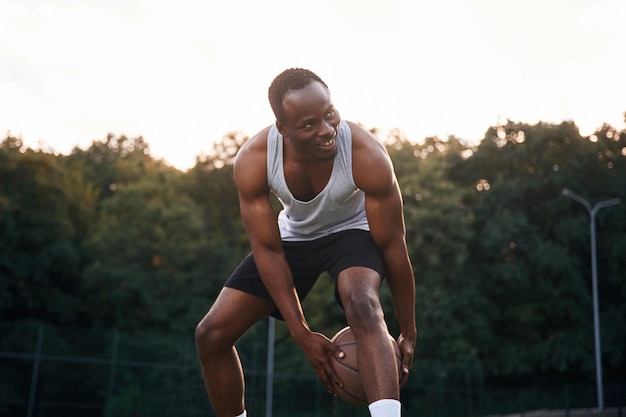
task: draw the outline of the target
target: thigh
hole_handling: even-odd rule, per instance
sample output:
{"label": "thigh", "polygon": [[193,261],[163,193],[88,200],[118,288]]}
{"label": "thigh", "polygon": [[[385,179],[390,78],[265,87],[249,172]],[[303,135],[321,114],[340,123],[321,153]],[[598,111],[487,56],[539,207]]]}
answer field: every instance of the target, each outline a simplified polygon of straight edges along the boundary
{"label": "thigh", "polygon": [[[307,247],[306,243],[295,244],[283,243],[286,259],[292,273],[292,278],[300,301],[302,301],[310,291],[322,271],[316,270],[309,262],[306,249]],[[236,289],[248,294],[269,302],[273,304],[272,299],[260,276],[252,255],[251,253],[242,261],[229,278],[225,284],[226,288]],[[269,314],[274,317],[283,320],[283,318],[279,311],[275,308]]]}
{"label": "thigh", "polygon": [[224,285],[226,287],[236,289],[265,300],[271,301],[271,297],[264,284],[263,283],[253,258],[252,254],[248,254],[233,272]]}
{"label": "thigh", "polygon": [[338,233],[336,237],[328,246],[327,250],[331,259],[328,271],[335,283],[335,297],[340,307],[344,306],[342,293],[346,294],[352,291],[359,291],[373,287],[377,292],[384,277],[384,266],[382,254],[375,244],[368,231],[356,230]]}
{"label": "thigh", "polygon": [[332,278],[336,281],[343,270],[353,267],[364,267],[375,271],[382,280],[384,273],[384,267],[382,253],[378,248],[373,240],[369,231],[357,230],[350,230],[336,234],[326,247],[330,261],[328,271]]}
{"label": "thigh", "polygon": [[263,299],[236,289],[224,287],[213,304],[209,311],[200,322],[199,327],[211,332],[217,332],[221,341],[227,344],[233,344],[254,324],[270,315],[276,308],[272,301]]}
{"label": "thigh", "polygon": [[339,274],[336,285],[336,292],[342,303],[342,307],[346,305],[349,299],[378,298],[379,291],[382,281],[381,277],[377,271],[366,267],[356,266],[345,269]]}

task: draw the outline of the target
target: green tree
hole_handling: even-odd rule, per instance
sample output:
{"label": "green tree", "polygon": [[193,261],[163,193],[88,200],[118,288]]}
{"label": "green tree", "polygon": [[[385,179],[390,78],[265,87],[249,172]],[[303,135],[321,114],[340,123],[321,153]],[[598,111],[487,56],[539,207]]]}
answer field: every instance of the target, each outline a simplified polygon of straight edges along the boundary
{"label": "green tree", "polygon": [[[574,207],[560,194],[564,187],[593,190],[596,196],[605,195],[615,188],[615,170],[618,163],[598,163],[606,157],[606,146],[582,137],[573,123],[528,125],[509,123],[491,128],[470,159],[455,168],[455,180],[474,190],[466,201],[471,208],[474,219],[474,238],[470,241],[471,255],[483,295],[495,308],[487,312],[493,338],[480,350],[489,375],[540,381],[562,378],[585,378],[593,368],[592,351],[591,301],[589,296],[588,271],[589,248],[585,245],[584,212],[572,217]],[[624,228],[611,221],[618,234],[624,235]]]}
{"label": "green tree", "polygon": [[211,250],[199,207],[179,189],[174,178],[163,174],[161,181],[149,180],[141,181],[116,188],[114,195],[103,202],[94,227],[84,245],[87,261],[84,273],[84,281],[86,300],[85,311],[99,326],[114,326],[127,329],[146,328],[166,330],[191,331],[210,303],[204,296],[208,293],[216,293],[213,267],[219,264],[219,259]]}
{"label": "green tree", "polygon": [[64,170],[55,156],[24,147],[20,139],[8,136],[0,146],[0,317],[4,320],[15,320],[31,318],[41,319],[50,322],[70,322],[76,320],[80,295],[79,291],[81,260],[79,245],[87,230],[90,213],[95,203],[95,192],[77,173]]}
{"label": "green tree", "polygon": [[85,150],[74,148],[70,155],[64,158],[64,163],[69,171],[82,172],[85,180],[92,184],[99,193],[99,201],[102,201],[108,197],[113,195],[117,187],[143,180],[148,177],[155,178],[162,172],[179,172],[175,169],[168,166],[162,161],[153,159],[149,152],[149,146],[141,136],[131,139],[123,135],[116,138],[113,134],[109,134],[105,140],[94,140],[90,147]]}
{"label": "green tree", "polygon": [[223,137],[221,142],[214,143],[213,148],[208,154],[198,157],[195,166],[186,173],[182,186],[191,199],[201,207],[207,236],[210,242],[212,252],[219,255],[220,261],[216,266],[215,276],[225,281],[232,271],[246,254],[251,250],[246,233],[240,218],[238,197],[233,178],[233,164],[236,153],[248,138],[238,132],[231,132]]}
{"label": "green tree", "polygon": [[467,246],[473,235],[471,211],[463,204],[467,190],[450,179],[449,174],[451,168],[469,148],[455,137],[446,139],[426,138],[422,144],[411,144],[400,135],[389,139],[388,149],[393,160],[404,200],[407,242],[416,278],[416,303],[419,331],[418,356],[452,362],[467,362],[476,363],[480,345],[489,329],[483,310],[489,308],[481,294],[470,261],[469,250]]}

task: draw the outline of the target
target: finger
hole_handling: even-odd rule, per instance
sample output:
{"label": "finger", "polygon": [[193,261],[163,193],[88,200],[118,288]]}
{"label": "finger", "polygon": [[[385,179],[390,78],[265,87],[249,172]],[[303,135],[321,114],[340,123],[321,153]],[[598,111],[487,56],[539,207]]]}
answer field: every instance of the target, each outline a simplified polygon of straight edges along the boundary
{"label": "finger", "polygon": [[407,381],[412,367],[413,351],[407,351],[402,356],[400,380],[400,386],[404,385]]}
{"label": "finger", "polygon": [[321,367],[315,370],[320,381],[326,388],[331,394],[336,395],[336,390],[333,382],[327,371],[324,367]]}
{"label": "finger", "polygon": [[318,373],[318,377],[322,383],[327,389],[330,393],[334,395],[338,395],[338,391],[337,386],[342,386],[342,383],[338,376],[335,374],[334,370],[330,364],[330,361],[324,364],[320,364],[319,368],[315,371]]}
{"label": "finger", "polygon": [[[339,376],[334,370],[334,369],[331,364],[329,367],[330,378],[336,386],[343,387],[343,382]],[[334,354],[335,358],[341,359],[345,357],[345,353],[339,350]],[[331,358],[331,360],[336,360],[333,358]]]}
{"label": "finger", "polygon": [[404,365],[402,365],[399,383],[400,387],[402,387],[408,380],[408,376],[409,378],[410,371],[408,367]]}
{"label": "finger", "polygon": [[342,384],[342,383],[338,378],[334,372],[331,367],[331,369],[327,369],[326,372],[328,377],[329,383],[327,386],[328,390],[332,395],[337,396],[338,394],[338,387],[343,385]]}
{"label": "finger", "polygon": [[337,358],[342,359],[345,357],[345,353],[339,348],[336,348],[334,352],[334,354]]}
{"label": "finger", "polygon": [[343,382],[331,367],[328,371],[330,379],[333,383],[333,390],[336,390],[336,387],[343,387]]}

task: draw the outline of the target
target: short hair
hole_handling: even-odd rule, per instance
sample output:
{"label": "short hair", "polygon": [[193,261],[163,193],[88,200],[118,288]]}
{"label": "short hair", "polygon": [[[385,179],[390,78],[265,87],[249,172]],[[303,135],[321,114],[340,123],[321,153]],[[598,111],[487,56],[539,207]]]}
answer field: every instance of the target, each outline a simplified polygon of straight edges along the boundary
{"label": "short hair", "polygon": [[289,91],[294,90],[299,90],[307,86],[311,83],[316,81],[321,83],[327,90],[329,86],[317,75],[310,70],[299,68],[290,68],[285,70],[276,77],[271,84],[268,91],[268,96],[271,108],[277,120],[283,122],[285,118],[283,110],[282,101]]}

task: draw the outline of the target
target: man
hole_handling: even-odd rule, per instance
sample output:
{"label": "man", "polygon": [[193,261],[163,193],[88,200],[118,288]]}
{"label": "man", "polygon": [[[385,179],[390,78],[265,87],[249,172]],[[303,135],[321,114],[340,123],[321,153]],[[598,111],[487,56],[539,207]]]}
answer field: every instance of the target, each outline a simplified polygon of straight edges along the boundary
{"label": "man", "polygon": [[[342,120],[333,105],[328,87],[317,75],[306,69],[287,69],[275,78],[269,89],[269,100],[277,121],[251,138],[239,151],[234,166],[234,177],[239,196],[241,216],[253,251],[232,274],[207,314],[198,325],[196,332],[197,349],[208,394],[218,417],[245,417],[243,372],[234,344],[254,323],[270,315],[283,319],[293,339],[301,348],[322,383],[335,395],[341,382],[333,372],[330,361],[335,349],[327,337],[308,328],[300,303],[321,272],[328,271],[336,286],[335,295],[357,340],[359,366],[372,417],[400,417],[399,386],[406,382],[412,363],[417,334],[415,320],[415,288],[413,274],[406,247],[402,201],[391,161],[383,146],[362,127]],[[379,297],[379,290],[383,277],[387,280],[401,332],[397,340],[402,354],[402,372],[399,376]],[[270,201],[270,191],[279,198],[285,208],[279,213],[278,222]]]}

